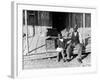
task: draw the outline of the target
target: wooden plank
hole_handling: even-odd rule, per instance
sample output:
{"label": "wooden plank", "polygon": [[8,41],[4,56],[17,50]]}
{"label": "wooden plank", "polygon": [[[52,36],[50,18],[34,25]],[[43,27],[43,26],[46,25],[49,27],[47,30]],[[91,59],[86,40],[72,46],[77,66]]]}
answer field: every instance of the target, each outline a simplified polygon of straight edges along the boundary
{"label": "wooden plank", "polygon": [[24,60],[33,60],[37,59],[48,58],[52,57],[57,56],[57,52],[44,52],[46,53],[42,53],[38,54],[40,53],[34,55],[30,55],[28,56],[29,55],[24,56]]}

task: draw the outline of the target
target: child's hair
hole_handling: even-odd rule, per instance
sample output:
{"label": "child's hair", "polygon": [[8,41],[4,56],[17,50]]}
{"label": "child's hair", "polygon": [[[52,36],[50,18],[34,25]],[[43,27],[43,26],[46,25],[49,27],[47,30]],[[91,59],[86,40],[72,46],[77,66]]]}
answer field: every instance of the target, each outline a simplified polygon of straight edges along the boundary
{"label": "child's hair", "polygon": [[58,33],[58,37],[59,35],[61,39],[62,38],[62,34],[60,33]]}

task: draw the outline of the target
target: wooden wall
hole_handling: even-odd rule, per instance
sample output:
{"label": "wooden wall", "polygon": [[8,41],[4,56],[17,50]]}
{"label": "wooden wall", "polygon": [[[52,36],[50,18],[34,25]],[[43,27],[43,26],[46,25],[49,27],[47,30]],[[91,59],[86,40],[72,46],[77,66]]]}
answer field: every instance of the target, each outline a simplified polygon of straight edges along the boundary
{"label": "wooden wall", "polygon": [[52,25],[51,22],[50,12],[43,11],[39,11],[37,12],[38,16],[38,25],[41,26],[48,26]]}

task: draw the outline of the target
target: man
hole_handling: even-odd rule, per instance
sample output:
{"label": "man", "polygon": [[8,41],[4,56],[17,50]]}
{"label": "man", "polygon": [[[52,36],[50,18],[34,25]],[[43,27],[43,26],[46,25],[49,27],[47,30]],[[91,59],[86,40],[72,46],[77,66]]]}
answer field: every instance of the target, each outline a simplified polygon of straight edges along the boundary
{"label": "man", "polygon": [[71,35],[71,41],[66,50],[67,54],[67,61],[70,61],[71,60],[71,56],[72,52],[74,49],[75,48],[76,48],[78,52],[76,53],[78,54],[77,58],[78,62],[82,63],[81,54],[82,56],[82,47],[81,42],[82,44],[82,39],[80,33],[76,30],[78,29],[76,24],[75,27],[74,26],[73,31]]}
{"label": "man", "polygon": [[64,39],[62,37],[61,33],[59,33],[58,36],[57,44],[58,46],[56,50],[58,53],[57,52],[57,57],[58,63],[60,60],[60,53],[61,53],[63,60],[65,63],[64,51]]}

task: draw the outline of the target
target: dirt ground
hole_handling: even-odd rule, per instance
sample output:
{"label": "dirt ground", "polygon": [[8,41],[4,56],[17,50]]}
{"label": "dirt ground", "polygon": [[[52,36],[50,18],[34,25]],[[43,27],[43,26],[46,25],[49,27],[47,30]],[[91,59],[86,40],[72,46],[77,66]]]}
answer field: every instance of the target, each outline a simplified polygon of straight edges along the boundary
{"label": "dirt ground", "polygon": [[57,63],[57,58],[55,57],[50,58],[38,59],[34,60],[30,59],[32,60],[27,60],[23,62],[24,68],[25,69],[33,69],[46,68],[55,68],[68,67],[87,67],[91,66],[91,54],[86,54],[88,55],[82,55],[83,59],[82,58],[83,63],[79,63],[77,60],[77,57],[73,58],[70,62],[65,61],[67,62],[63,62],[62,58],[59,63],[58,61]]}

